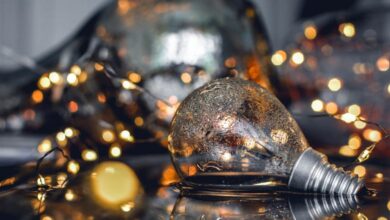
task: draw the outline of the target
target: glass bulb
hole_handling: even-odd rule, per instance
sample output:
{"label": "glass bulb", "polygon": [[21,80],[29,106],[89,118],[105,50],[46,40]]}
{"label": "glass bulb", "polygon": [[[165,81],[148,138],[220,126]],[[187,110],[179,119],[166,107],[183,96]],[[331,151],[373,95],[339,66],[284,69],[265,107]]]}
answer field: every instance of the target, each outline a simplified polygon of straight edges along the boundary
{"label": "glass bulb", "polygon": [[356,178],[328,164],[325,156],[310,148],[298,125],[289,113],[276,97],[255,83],[243,80],[230,78],[215,80],[196,90],[185,99],[178,109],[172,121],[169,139],[169,149],[175,166],[185,185],[208,189],[251,190],[266,187],[287,186],[294,189],[335,193],[356,193],[362,186],[362,182]]}

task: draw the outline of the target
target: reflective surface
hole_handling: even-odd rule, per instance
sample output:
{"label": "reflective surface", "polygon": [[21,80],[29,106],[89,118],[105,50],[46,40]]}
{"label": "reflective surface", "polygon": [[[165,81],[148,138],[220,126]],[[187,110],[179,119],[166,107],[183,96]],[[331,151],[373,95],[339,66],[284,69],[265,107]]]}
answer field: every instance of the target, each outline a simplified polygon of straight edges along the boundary
{"label": "reflective surface", "polygon": [[200,0],[172,0],[166,1],[152,0],[140,1],[118,0],[116,4],[101,17],[96,33],[105,46],[96,51],[96,59],[114,66],[117,71],[116,77],[122,77],[142,86],[154,96],[168,101],[170,106],[158,101],[149,94],[139,94],[135,92],[129,94],[130,98],[125,100],[117,99],[124,114],[131,118],[142,117],[145,123],[144,127],[156,134],[167,133],[168,125],[178,105],[190,92],[213,79],[225,76],[237,76],[254,81],[271,90],[271,80],[276,80],[268,60],[268,43],[262,23],[253,6],[248,1],[234,1],[218,0],[214,1]]}
{"label": "reflective surface", "polygon": [[[80,174],[70,178],[68,183],[62,188],[47,190],[35,187],[35,177],[31,176],[15,186],[17,188],[6,188],[6,184],[12,183],[11,178],[0,180],[0,218],[5,219],[132,219],[214,219],[218,218],[229,219],[253,219],[257,218],[268,219],[363,219],[377,219],[381,217],[390,217],[390,192],[388,187],[390,172],[389,168],[370,165],[366,165],[367,172],[366,176],[368,187],[376,189],[377,193],[371,196],[349,197],[328,197],[317,195],[309,195],[291,194],[281,191],[264,191],[240,196],[221,193],[217,196],[197,194],[187,195],[180,195],[178,190],[174,187],[167,187],[166,183],[177,180],[177,176],[170,165],[169,157],[163,156],[126,157],[124,163],[114,162],[114,166],[120,165],[120,170],[134,170],[138,177],[130,175],[125,182],[139,179],[139,186],[144,189],[144,193],[140,193],[134,202],[116,209],[97,203],[90,190],[88,183],[91,176],[98,169],[95,167],[111,167],[113,162],[104,162],[97,165],[89,166],[82,164],[83,169]],[[58,185],[64,182],[64,172],[60,171],[53,172],[43,169],[46,184]],[[112,176],[111,180],[115,181],[122,177]],[[135,185],[131,185],[133,189],[140,189]],[[127,193],[123,189],[123,195],[131,195]],[[15,173],[16,177],[20,173]]]}
{"label": "reflective surface", "polygon": [[308,146],[304,136],[295,121],[276,97],[255,83],[234,78],[225,78],[212,81],[189,95],[179,107],[171,123],[171,131],[169,137],[169,148],[175,166],[185,183],[192,184],[205,188],[214,187],[245,189],[247,187],[255,188],[265,186],[281,185],[286,182],[298,157]]}

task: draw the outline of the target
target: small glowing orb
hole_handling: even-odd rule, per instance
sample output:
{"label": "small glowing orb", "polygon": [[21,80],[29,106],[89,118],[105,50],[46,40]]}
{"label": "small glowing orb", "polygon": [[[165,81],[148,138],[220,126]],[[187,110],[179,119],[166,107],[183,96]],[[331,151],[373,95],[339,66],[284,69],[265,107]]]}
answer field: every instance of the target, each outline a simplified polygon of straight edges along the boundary
{"label": "small glowing orb", "polygon": [[38,87],[44,90],[47,89],[49,89],[51,87],[51,83],[50,79],[46,76],[42,76],[39,80],[38,83]]}
{"label": "small glowing orb", "polygon": [[363,137],[367,140],[373,142],[378,142],[382,139],[382,135],[381,132],[374,129],[365,129],[363,132]]}
{"label": "small glowing orb", "polygon": [[90,176],[91,195],[99,205],[109,208],[117,210],[121,210],[126,212],[126,210],[130,211],[134,206],[129,207],[124,204],[134,204],[143,191],[137,176],[133,170],[125,164],[120,162],[112,162],[105,162],[101,163],[94,168]]}
{"label": "small glowing orb", "polygon": [[135,83],[139,83],[142,79],[141,75],[135,72],[130,72],[132,73],[129,73],[128,77],[131,82]]}
{"label": "small glowing orb", "polygon": [[111,130],[106,129],[102,131],[102,138],[105,142],[110,143],[111,143],[116,139],[115,136],[114,132]]}
{"label": "small glowing orb", "polygon": [[361,113],[361,107],[359,105],[355,104],[351,105],[348,107],[348,112],[356,116],[359,116]]}
{"label": "small glowing orb", "polygon": [[67,166],[67,171],[72,174],[77,174],[80,168],[79,163],[73,160],[69,162]]}
{"label": "small glowing orb", "polygon": [[62,82],[62,76],[57,72],[52,72],[49,74],[49,78],[51,82],[51,83],[56,84],[58,84]]}
{"label": "small glowing orb", "polygon": [[328,87],[331,91],[335,92],[340,90],[342,86],[342,83],[340,79],[336,78],[331,78],[333,79],[330,79],[328,83]]}
{"label": "small glowing orb", "polygon": [[332,115],[337,113],[338,111],[338,105],[334,102],[330,102],[325,105],[325,109],[327,113]]}
{"label": "small glowing orb", "polygon": [[185,72],[181,74],[181,80],[186,84],[190,83],[192,80],[192,78],[190,74],[186,72]]}
{"label": "small glowing orb", "polygon": [[312,40],[316,38],[317,34],[317,30],[315,26],[313,25],[309,25],[307,26],[306,26],[304,30],[304,34],[307,39]]}
{"label": "small glowing orb", "polygon": [[227,152],[226,152],[222,154],[222,159],[225,161],[230,161],[232,157],[231,153]]}
{"label": "small glowing orb", "polygon": [[38,90],[37,90],[33,91],[33,92],[31,96],[33,102],[37,104],[42,102],[44,98],[44,93],[43,95],[42,91]]}
{"label": "small glowing orb", "polygon": [[354,173],[360,177],[364,177],[366,174],[366,168],[364,166],[360,165],[359,165],[355,167],[353,171]]}
{"label": "small glowing orb", "polygon": [[110,151],[109,151],[111,156],[113,157],[117,157],[121,156],[122,151],[120,146],[118,144],[114,144],[110,147]]}
{"label": "small glowing orb", "polygon": [[383,72],[388,71],[390,67],[390,63],[389,58],[388,58],[384,56],[381,57],[377,60],[376,65],[379,71]]}
{"label": "small glowing orb", "polygon": [[324,107],[324,102],[322,100],[316,99],[317,100],[313,100],[311,104],[311,106],[312,110],[316,112],[320,112],[323,111]]}
{"label": "small glowing orb", "polygon": [[340,23],[339,29],[340,33],[346,37],[351,38],[355,36],[356,32],[355,26],[351,23],[342,23],[341,25]]}
{"label": "small glowing orb", "polygon": [[72,73],[70,73],[68,74],[66,79],[68,84],[72,86],[76,86],[80,83],[79,82],[76,74]]}
{"label": "small glowing orb", "polygon": [[291,57],[291,60],[294,64],[299,65],[303,63],[305,59],[305,58],[302,52],[298,51],[296,52],[294,52]]}
{"label": "small glowing orb", "polygon": [[286,51],[285,53],[283,50],[279,50],[275,52],[271,57],[271,61],[273,65],[278,66],[282,65],[285,61],[287,57]]}
{"label": "small glowing orb", "polygon": [[45,139],[44,138],[38,146],[38,149],[37,149],[39,153],[43,154],[46,153],[52,149],[52,144],[50,140],[46,138]]}
{"label": "small glowing orb", "polygon": [[98,157],[97,153],[93,150],[89,149],[86,149],[82,151],[82,156],[83,160],[88,161],[95,161]]}

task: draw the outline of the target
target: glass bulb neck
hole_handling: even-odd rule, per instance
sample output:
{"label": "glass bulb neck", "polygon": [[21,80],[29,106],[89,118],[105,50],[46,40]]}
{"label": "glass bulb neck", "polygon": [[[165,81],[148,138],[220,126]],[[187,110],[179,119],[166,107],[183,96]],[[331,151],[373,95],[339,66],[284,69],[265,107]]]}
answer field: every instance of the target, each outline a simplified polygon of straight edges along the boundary
{"label": "glass bulb neck", "polygon": [[355,195],[363,188],[364,184],[363,180],[358,178],[356,175],[345,172],[342,168],[338,168],[334,165],[329,163],[325,155],[311,148],[309,148],[304,151],[295,164],[289,179],[288,186],[291,189],[308,192],[329,194],[350,195]]}

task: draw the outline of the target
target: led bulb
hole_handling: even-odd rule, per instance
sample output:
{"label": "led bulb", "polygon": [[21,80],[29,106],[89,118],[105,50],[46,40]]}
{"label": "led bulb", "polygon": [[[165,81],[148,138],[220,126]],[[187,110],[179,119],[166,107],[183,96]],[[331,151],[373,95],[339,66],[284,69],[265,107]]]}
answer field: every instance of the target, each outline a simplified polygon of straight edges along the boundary
{"label": "led bulb", "polygon": [[363,187],[363,182],[357,178],[328,163],[325,155],[321,154],[310,147],[296,122],[275,96],[256,84],[245,80],[225,78],[213,81],[194,91],[183,101],[172,120],[169,138],[169,148],[175,167],[182,179],[184,185],[209,189],[247,190],[260,189],[265,186],[274,186],[287,185],[290,189],[303,191],[336,194],[355,194]]}

